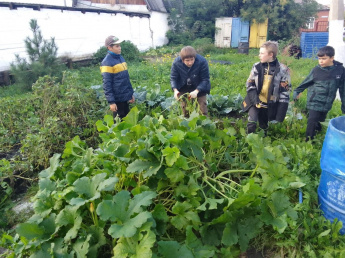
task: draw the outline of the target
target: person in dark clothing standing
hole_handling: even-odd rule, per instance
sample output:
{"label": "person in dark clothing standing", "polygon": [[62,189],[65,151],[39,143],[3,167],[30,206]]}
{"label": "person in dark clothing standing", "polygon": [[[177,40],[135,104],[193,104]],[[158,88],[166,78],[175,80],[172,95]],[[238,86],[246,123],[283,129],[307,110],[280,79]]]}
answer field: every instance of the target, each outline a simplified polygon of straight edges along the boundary
{"label": "person in dark clothing standing", "polygon": [[[209,68],[207,60],[202,56],[196,53],[195,49],[191,46],[187,46],[182,48],[178,57],[174,61],[171,68],[171,75],[170,77],[171,87],[174,92],[174,98],[178,101],[183,94],[188,93],[191,99],[197,99],[200,107],[200,112],[204,115],[208,114],[206,95],[210,93],[210,89],[211,87],[210,83]],[[185,117],[189,117],[189,113],[186,109],[187,99],[182,97],[181,102],[181,106]]]}
{"label": "person in dark clothing standing", "polygon": [[121,54],[121,44],[122,40],[114,36],[108,36],[105,41],[105,45],[108,49],[108,53],[102,61],[100,69],[102,74],[103,80],[103,85],[104,93],[114,117],[119,116],[122,120],[129,112],[129,103],[134,103],[135,100],[133,95],[134,91],[131,84],[127,67],[127,64]]}
{"label": "person in dark clothing standing", "polygon": [[278,52],[278,42],[268,41],[261,46],[259,54],[260,62],[254,64],[246,83],[247,94],[242,104],[243,111],[248,113],[247,134],[256,132],[257,122],[259,122],[259,127],[267,133],[268,125],[268,121],[274,121],[283,122],[285,118],[289,103],[291,88],[290,73],[288,67],[283,64],[279,63],[276,57]]}
{"label": "person in dark clothing standing", "polygon": [[312,70],[300,85],[294,90],[293,99],[296,101],[304,90],[308,88],[307,99],[308,119],[306,133],[306,141],[311,140],[315,137],[317,131],[321,131],[321,122],[325,121],[328,112],[332,107],[334,101],[338,90],[339,89],[340,96],[342,103],[341,109],[343,114],[345,113],[345,69],[341,63],[334,60],[335,51],[333,47],[329,46],[320,48],[317,55],[319,64],[315,67]]}

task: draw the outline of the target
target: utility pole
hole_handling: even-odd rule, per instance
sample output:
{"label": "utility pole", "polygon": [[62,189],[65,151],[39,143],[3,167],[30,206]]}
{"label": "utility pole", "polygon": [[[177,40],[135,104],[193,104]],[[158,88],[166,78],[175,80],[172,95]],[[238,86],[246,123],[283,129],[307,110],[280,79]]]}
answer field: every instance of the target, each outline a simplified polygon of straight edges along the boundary
{"label": "utility pole", "polygon": [[344,15],[344,0],[332,0],[331,2],[329,18],[329,40],[328,45],[333,47],[335,50],[335,60],[336,60],[343,63],[344,66],[345,62],[345,44],[343,40]]}
{"label": "utility pole", "polygon": [[[329,40],[328,45],[333,47],[335,50],[335,60],[341,62],[344,66],[345,64],[345,44],[343,40],[344,15],[344,0],[332,0],[331,2],[329,18]],[[340,99],[339,90],[337,93],[337,99]]]}

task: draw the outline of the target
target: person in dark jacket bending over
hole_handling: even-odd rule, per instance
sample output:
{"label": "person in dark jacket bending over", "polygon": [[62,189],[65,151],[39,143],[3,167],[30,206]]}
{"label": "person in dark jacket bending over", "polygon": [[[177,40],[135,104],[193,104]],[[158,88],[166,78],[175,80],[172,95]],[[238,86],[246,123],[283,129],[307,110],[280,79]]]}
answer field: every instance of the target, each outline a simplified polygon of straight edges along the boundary
{"label": "person in dark jacket bending over", "polygon": [[343,115],[345,112],[345,69],[341,63],[334,60],[335,51],[333,47],[329,46],[321,47],[317,54],[319,64],[313,68],[309,75],[304,80],[294,91],[292,99],[297,100],[302,92],[308,87],[307,100],[307,108],[309,112],[306,133],[306,141],[313,139],[316,134],[316,132],[321,130],[321,122],[325,121],[328,112],[331,108],[336,96],[337,90],[339,89],[340,96],[342,103],[341,108]]}
{"label": "person in dark jacket bending over", "polygon": [[[180,52],[180,54],[174,61],[171,68],[171,75],[170,77],[171,87],[174,92],[174,98],[178,101],[183,94],[188,93],[191,99],[197,99],[199,104],[201,113],[206,116],[208,113],[206,95],[210,93],[210,89],[211,87],[210,83],[209,68],[207,60],[202,56],[196,53],[196,51],[193,47],[189,46],[184,46]],[[181,106],[185,117],[188,117],[189,113],[186,109],[186,98],[181,98]]]}
{"label": "person in dark jacket bending over", "polygon": [[246,88],[247,94],[242,106],[242,110],[249,113],[247,127],[247,134],[256,132],[257,122],[259,122],[259,127],[267,133],[268,125],[268,121],[274,121],[283,122],[285,118],[289,103],[291,87],[290,73],[288,67],[283,64],[279,63],[276,57],[278,52],[278,43],[273,41],[267,41],[260,47],[259,56],[260,62],[254,64],[246,83]]}
{"label": "person in dark jacket bending over", "polygon": [[100,67],[103,79],[103,87],[106,98],[110,106],[110,109],[113,113],[114,118],[118,115],[121,119],[125,117],[129,112],[129,103],[134,103],[135,100],[133,94],[134,92],[130,81],[129,74],[127,68],[127,64],[124,59],[121,55],[121,44],[122,40],[114,36],[108,36],[105,41],[105,45],[108,49],[108,53],[103,60]]}

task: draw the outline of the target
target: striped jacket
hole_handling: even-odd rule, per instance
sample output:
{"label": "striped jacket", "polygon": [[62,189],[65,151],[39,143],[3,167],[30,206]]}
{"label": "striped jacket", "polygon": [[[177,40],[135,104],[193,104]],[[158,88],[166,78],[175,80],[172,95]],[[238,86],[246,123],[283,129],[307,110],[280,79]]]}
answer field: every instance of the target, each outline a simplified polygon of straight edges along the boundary
{"label": "striped jacket", "polygon": [[101,63],[100,69],[102,74],[103,80],[103,87],[106,98],[109,104],[113,104],[119,102],[125,102],[131,100],[134,92],[131,84],[128,71],[126,62],[122,56],[108,51],[108,53]]}

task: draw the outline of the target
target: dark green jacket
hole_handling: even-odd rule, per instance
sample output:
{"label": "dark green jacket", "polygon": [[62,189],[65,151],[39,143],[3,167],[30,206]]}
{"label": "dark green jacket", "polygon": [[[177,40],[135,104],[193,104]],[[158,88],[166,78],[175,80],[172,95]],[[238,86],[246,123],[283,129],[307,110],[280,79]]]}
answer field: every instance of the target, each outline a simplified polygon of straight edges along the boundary
{"label": "dark green jacket", "polygon": [[323,112],[328,112],[332,107],[338,88],[339,90],[340,96],[342,103],[341,109],[343,114],[345,111],[345,69],[341,62],[334,61],[334,66],[322,68],[320,65],[316,66],[304,80],[294,91],[293,98],[296,99],[297,95],[302,92],[308,87],[307,102],[307,109],[312,110]]}

